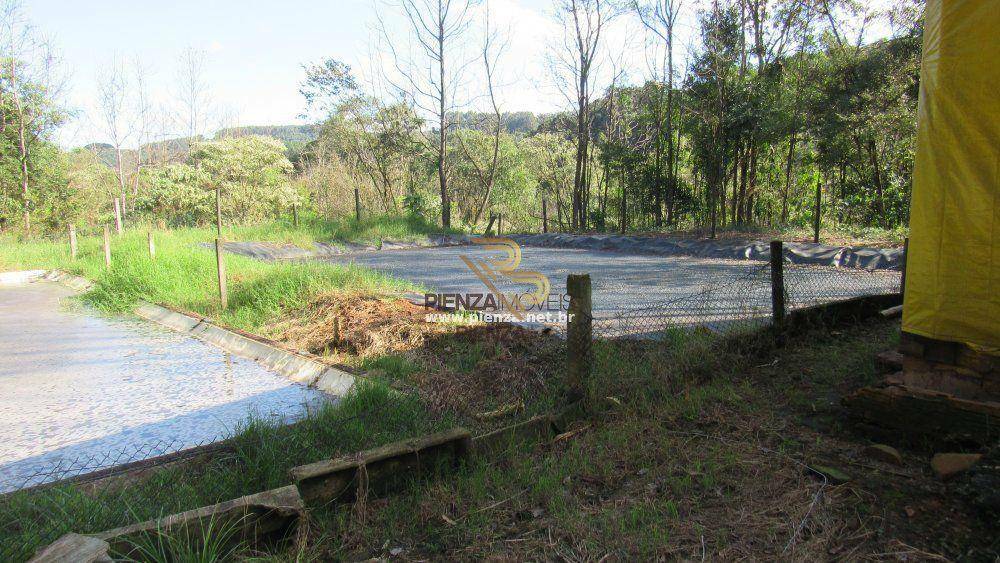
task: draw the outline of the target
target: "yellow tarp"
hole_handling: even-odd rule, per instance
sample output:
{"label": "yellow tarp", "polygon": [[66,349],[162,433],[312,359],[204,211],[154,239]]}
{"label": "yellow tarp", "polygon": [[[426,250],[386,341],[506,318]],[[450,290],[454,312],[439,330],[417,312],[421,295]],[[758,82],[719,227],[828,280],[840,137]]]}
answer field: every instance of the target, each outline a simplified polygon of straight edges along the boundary
{"label": "yellow tarp", "polygon": [[996,353],[1000,350],[1000,301],[996,282],[1000,276],[1000,252],[998,244],[1000,177],[1000,3],[996,0],[927,0],[918,110],[917,149],[913,183],[909,249],[903,322],[904,331],[942,340],[961,342]]}

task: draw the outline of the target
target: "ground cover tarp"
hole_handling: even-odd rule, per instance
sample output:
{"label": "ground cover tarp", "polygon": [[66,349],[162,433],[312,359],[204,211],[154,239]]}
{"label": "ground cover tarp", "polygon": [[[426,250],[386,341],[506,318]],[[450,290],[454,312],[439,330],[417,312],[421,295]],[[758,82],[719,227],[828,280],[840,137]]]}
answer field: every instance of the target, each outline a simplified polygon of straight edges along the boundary
{"label": "ground cover tarp", "polygon": [[998,194],[1000,190],[1000,4],[995,0],[927,0],[918,113],[917,151],[914,172],[903,328],[908,332],[941,340],[960,342],[994,353],[1000,352],[1000,297],[995,288],[1000,273],[1000,251],[998,245]]}

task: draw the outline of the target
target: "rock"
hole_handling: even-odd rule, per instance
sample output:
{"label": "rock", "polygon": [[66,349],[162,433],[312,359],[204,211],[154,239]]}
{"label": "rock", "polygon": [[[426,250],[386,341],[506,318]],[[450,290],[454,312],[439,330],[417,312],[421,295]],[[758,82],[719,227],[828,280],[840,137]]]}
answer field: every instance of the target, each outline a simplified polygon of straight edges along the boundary
{"label": "rock", "polygon": [[933,456],[931,462],[931,466],[936,475],[944,481],[969,469],[974,465],[982,458],[982,454],[948,453],[940,453]]}
{"label": "rock", "polygon": [[870,458],[881,462],[893,464],[899,466],[903,465],[903,461],[899,452],[894,448],[890,446],[882,444],[873,444],[865,448],[864,454]]}
{"label": "rock", "polygon": [[833,467],[820,465],[812,465],[810,469],[814,470],[809,473],[815,474],[817,472],[824,476],[829,484],[837,485],[845,483],[851,480],[851,476],[839,469]]}

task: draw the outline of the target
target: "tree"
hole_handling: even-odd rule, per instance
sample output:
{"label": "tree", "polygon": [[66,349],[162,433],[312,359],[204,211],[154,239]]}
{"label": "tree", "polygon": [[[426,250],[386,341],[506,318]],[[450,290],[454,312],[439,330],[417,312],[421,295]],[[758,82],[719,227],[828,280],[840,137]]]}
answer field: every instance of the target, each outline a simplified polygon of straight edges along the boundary
{"label": "tree", "polygon": [[306,76],[305,80],[301,83],[299,91],[306,101],[306,111],[303,117],[312,116],[324,119],[337,110],[338,105],[344,96],[353,95],[358,89],[358,84],[352,73],[349,65],[332,58],[327,58],[318,63],[303,66]]}
{"label": "tree", "polygon": [[285,156],[284,144],[274,138],[250,135],[196,143],[192,146],[191,158],[202,179],[204,187],[210,190],[220,190],[223,214],[235,221],[243,223],[263,219],[267,214],[299,202],[298,196],[288,180],[293,167]]}
{"label": "tree", "polygon": [[31,162],[34,149],[46,142],[47,136],[65,120],[66,114],[57,103],[63,83],[57,71],[57,57],[47,42],[41,39],[24,17],[19,3],[11,1],[0,7],[0,29],[2,45],[2,68],[0,72],[0,98],[3,104],[2,132],[6,135],[10,129],[14,132],[24,231],[30,234],[32,200],[30,183],[32,175]]}
{"label": "tree", "polygon": [[193,139],[201,137],[208,128],[211,109],[211,100],[205,74],[207,58],[206,52],[192,48],[187,48],[178,59],[178,67],[175,81],[177,89],[176,96],[180,105],[179,120],[188,137]]}
{"label": "tree", "polygon": [[589,173],[591,110],[591,98],[594,88],[592,77],[601,42],[602,32],[609,19],[613,16],[612,7],[606,0],[560,0],[555,14],[562,29],[562,41],[553,49],[552,58],[554,69],[562,79],[560,85],[565,97],[573,103],[575,110],[575,129],[576,151],[571,213],[571,225],[573,229],[586,229],[586,200],[590,187]]}
{"label": "tree", "polygon": [[387,77],[399,96],[434,118],[436,129],[436,142],[432,145],[438,179],[441,205],[441,223],[444,228],[451,227],[451,201],[448,186],[448,143],[450,130],[449,115],[454,109],[457,89],[462,80],[462,71],[465,65],[456,49],[469,25],[470,0],[398,0],[397,6],[405,17],[413,42],[408,53],[402,53],[394,47],[396,42],[384,23],[380,21],[382,35],[391,52],[399,79]]}
{"label": "tree", "polygon": [[[637,0],[633,0],[633,8],[646,28],[656,36],[666,46],[666,62],[665,67],[666,86],[657,90],[666,93],[666,104],[661,113],[659,97],[655,101],[655,119],[657,131],[655,142],[655,161],[656,227],[660,228],[662,219],[662,209],[661,202],[665,200],[668,225],[673,223],[674,198],[677,182],[675,164],[676,157],[674,117],[674,77],[675,27],[683,2],[679,0],[654,0],[647,4],[642,4]],[[667,167],[667,179],[664,187],[662,168],[662,146],[665,139],[667,147],[666,161]]]}

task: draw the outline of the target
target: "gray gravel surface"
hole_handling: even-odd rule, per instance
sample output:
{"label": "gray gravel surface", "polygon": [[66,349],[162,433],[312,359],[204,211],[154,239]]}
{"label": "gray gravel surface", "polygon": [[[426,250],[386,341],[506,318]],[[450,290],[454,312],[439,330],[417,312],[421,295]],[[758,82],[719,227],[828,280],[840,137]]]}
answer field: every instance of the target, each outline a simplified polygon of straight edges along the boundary
{"label": "gray gravel surface", "polygon": [[[589,273],[592,279],[594,314],[608,333],[642,333],[672,325],[696,324],[770,315],[770,290],[768,264],[754,261],[676,256],[629,255],[617,252],[541,247],[522,247],[521,269],[537,271],[549,276],[552,293],[564,294],[566,275],[572,273]],[[429,291],[449,293],[484,292],[485,288],[459,257],[486,257],[490,254],[475,246],[402,250],[397,252],[359,253],[327,258],[331,262],[363,265],[420,284]],[[788,291],[794,307],[867,294],[891,292],[898,285],[899,273],[888,271],[869,272],[856,269],[787,265]],[[508,285],[503,291],[528,290],[530,286]]]}
{"label": "gray gravel surface", "polygon": [[307,406],[326,399],[322,393],[293,383],[250,360],[236,357],[187,336],[140,320],[105,316],[68,298],[74,291],[53,282],[37,282],[23,285],[0,285],[0,491],[11,489],[174,451],[217,439],[245,420],[252,411],[262,416],[294,418],[305,412]]}

